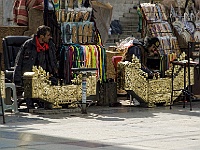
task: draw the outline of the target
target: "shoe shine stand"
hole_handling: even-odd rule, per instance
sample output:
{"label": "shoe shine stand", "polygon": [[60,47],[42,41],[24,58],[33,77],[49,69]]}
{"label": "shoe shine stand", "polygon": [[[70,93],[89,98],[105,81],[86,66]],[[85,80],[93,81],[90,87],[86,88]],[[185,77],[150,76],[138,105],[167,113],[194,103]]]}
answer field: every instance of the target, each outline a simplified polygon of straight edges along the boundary
{"label": "shoe shine stand", "polygon": [[97,69],[98,68],[72,68],[72,71],[75,73],[80,74],[81,72],[82,76],[82,95],[81,110],[82,114],[87,114],[86,107],[87,89],[87,85],[86,87],[87,82],[86,84],[87,80],[86,81],[87,77],[87,73],[95,73]]}

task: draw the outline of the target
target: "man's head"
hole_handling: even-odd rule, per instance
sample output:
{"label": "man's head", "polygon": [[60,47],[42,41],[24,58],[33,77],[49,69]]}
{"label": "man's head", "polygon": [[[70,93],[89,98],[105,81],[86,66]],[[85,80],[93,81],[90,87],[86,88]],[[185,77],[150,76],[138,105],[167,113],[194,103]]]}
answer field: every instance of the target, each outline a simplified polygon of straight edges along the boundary
{"label": "man's head", "polygon": [[148,50],[149,53],[153,53],[156,54],[159,52],[157,51],[160,45],[160,42],[158,38],[157,37],[153,37],[151,38],[147,38],[146,43],[145,41],[145,46]]}
{"label": "man's head", "polygon": [[51,38],[51,28],[47,26],[43,25],[41,27],[40,25],[37,29],[37,36],[40,43],[48,43],[50,38]]}

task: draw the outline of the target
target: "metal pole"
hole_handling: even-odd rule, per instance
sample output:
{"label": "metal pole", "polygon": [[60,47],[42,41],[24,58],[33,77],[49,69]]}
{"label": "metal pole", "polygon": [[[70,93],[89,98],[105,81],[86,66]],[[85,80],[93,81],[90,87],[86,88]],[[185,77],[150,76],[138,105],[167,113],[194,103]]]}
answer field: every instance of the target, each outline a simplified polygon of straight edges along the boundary
{"label": "metal pole", "polygon": [[48,4],[49,0],[44,0],[44,11],[43,15],[44,25],[47,25],[48,15]]}
{"label": "metal pole", "polygon": [[173,99],[173,94],[174,90],[173,85],[174,87],[173,81],[174,83],[174,77],[175,75],[174,74],[175,64],[172,63],[173,67],[172,68],[172,76],[171,83],[172,81],[171,85],[172,85],[171,89],[172,87],[171,92],[171,96],[170,109],[172,109]]}
{"label": "metal pole", "polygon": [[[3,118],[3,124],[5,124],[5,117],[4,114],[5,116],[4,112],[4,108],[3,104],[4,106],[3,101],[1,90],[1,86],[0,88],[0,100],[1,104],[2,114],[1,114]],[[0,65],[1,63],[2,58],[1,60],[2,57],[2,54],[0,54]],[[0,66],[0,80],[1,78],[1,64]],[[4,82],[6,81],[1,81]]]}
{"label": "metal pole", "polygon": [[86,109],[86,98],[87,92],[86,81],[87,77],[86,73],[83,73],[82,76],[82,108],[81,106],[82,110],[82,114],[87,114]]}
{"label": "metal pole", "polygon": [[188,54],[188,90],[190,105],[190,111],[192,111],[192,107],[191,92],[191,86],[190,83],[191,85],[190,80],[190,56],[191,58],[190,52],[194,52],[194,43],[190,42],[187,44],[189,45]]}

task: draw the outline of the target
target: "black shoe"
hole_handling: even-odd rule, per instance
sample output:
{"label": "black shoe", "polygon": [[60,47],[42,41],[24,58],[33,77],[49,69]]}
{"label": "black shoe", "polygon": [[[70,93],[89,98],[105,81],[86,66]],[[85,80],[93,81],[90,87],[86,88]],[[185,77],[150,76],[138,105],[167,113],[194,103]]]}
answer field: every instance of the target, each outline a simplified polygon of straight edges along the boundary
{"label": "black shoe", "polygon": [[35,109],[35,106],[31,105],[29,105],[28,104],[27,109]]}

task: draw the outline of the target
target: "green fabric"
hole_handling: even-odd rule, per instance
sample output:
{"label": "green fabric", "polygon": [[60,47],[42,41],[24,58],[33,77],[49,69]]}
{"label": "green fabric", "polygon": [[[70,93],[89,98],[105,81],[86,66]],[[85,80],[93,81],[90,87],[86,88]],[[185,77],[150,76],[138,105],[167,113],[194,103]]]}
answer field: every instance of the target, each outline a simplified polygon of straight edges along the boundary
{"label": "green fabric", "polygon": [[142,32],[142,17],[143,19],[142,13],[140,8],[138,6],[137,11],[137,13],[139,17],[138,28],[138,32]]}

